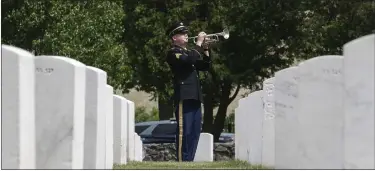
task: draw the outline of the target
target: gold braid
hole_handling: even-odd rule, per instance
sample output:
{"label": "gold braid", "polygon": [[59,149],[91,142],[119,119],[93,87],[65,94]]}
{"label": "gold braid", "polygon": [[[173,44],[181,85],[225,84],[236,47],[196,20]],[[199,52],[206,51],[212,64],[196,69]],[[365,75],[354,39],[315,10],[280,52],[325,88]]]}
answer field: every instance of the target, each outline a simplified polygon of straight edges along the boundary
{"label": "gold braid", "polygon": [[178,148],[179,162],[183,161],[182,160],[182,146],[183,130],[183,103],[182,99],[179,103],[179,148],[178,146],[179,150]]}

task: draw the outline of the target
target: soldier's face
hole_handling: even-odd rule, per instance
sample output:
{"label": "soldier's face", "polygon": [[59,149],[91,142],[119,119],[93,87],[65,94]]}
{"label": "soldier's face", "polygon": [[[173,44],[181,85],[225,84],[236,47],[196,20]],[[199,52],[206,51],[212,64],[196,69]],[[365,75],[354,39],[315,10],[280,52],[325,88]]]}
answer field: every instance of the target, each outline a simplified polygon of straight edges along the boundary
{"label": "soldier's face", "polygon": [[184,44],[188,42],[188,34],[186,33],[180,33],[182,34],[177,34],[173,36],[174,43],[175,42],[180,44]]}

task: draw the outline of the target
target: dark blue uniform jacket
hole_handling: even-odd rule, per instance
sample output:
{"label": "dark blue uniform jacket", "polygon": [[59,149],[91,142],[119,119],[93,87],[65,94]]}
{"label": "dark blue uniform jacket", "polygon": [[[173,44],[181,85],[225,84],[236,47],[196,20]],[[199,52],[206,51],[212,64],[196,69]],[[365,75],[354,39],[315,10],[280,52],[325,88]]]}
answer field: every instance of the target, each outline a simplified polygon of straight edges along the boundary
{"label": "dark blue uniform jacket", "polygon": [[181,100],[192,99],[198,100],[202,102],[203,101],[202,96],[201,84],[199,78],[199,71],[207,71],[209,68],[211,63],[211,59],[202,52],[204,52],[202,47],[196,45],[195,47],[189,50],[183,48],[175,45],[168,51],[167,56],[167,61],[172,71],[174,76],[173,80],[174,86],[174,101],[177,102]]}

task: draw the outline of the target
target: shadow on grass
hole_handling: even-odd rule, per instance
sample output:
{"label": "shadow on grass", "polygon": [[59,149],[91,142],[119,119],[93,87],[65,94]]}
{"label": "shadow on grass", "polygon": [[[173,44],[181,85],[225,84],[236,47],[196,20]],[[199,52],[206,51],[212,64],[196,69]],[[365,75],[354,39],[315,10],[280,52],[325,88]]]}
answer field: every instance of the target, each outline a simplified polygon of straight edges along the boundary
{"label": "shadow on grass", "polygon": [[167,162],[153,162],[149,161],[139,162],[129,162],[125,165],[121,165],[115,164],[113,168],[114,170],[133,169],[190,169],[240,169],[253,170],[272,169],[259,165],[252,165],[244,161],[232,160],[234,161],[230,161],[200,162]]}

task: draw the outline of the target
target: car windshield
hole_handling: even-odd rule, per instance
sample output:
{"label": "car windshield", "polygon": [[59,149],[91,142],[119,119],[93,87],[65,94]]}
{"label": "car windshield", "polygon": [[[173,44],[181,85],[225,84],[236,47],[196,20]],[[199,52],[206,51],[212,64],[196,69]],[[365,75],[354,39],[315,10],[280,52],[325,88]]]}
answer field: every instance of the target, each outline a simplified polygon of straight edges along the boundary
{"label": "car windshield", "polygon": [[135,126],[135,132],[139,135],[141,133],[151,125],[138,125],[140,126]]}
{"label": "car windshield", "polygon": [[167,124],[160,124],[156,126],[152,132],[153,137],[154,136],[161,135],[174,135],[176,132],[176,124],[174,123],[169,123]]}

